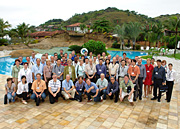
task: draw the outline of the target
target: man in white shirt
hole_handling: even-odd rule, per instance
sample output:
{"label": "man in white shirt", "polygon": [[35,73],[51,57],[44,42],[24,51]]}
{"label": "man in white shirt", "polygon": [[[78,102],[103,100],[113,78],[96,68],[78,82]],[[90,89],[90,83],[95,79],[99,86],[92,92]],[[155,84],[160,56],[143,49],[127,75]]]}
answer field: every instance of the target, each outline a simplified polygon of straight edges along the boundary
{"label": "man in white shirt", "polygon": [[28,64],[28,68],[32,70],[32,68],[34,64],[34,63],[30,61],[30,57],[28,56],[27,55],[26,60]]}
{"label": "man in white shirt", "polygon": [[166,84],[168,87],[168,91],[166,93],[166,98],[167,102],[170,102],[171,100],[172,93],[175,79],[176,77],[176,73],[174,69],[172,69],[173,65],[174,64],[170,63],[168,65],[169,69],[167,71]]}
{"label": "man in white shirt", "polygon": [[19,71],[18,76],[18,82],[22,81],[21,80],[21,78],[23,75],[26,76],[26,80],[28,85],[29,91],[28,89],[29,93],[32,93],[31,87],[32,85],[32,73],[31,69],[28,68],[28,63],[26,62],[22,65],[24,65],[24,68]]}
{"label": "man in white shirt", "polygon": [[53,103],[58,102],[58,97],[60,96],[60,92],[61,82],[57,79],[57,75],[55,73],[53,76],[53,79],[49,81],[48,85],[49,95],[49,100],[51,104],[55,104]]}
{"label": "man in white shirt", "polygon": [[109,72],[110,78],[111,76],[115,78],[116,78],[116,75],[118,67],[119,66],[116,62],[116,57],[113,57],[113,61],[114,62],[110,63],[109,68]]}
{"label": "man in white shirt", "polygon": [[89,65],[88,63],[85,67],[85,70],[86,78],[88,78],[92,81],[90,82],[95,82],[95,78],[93,77],[95,77],[96,69],[96,65],[93,64],[93,60],[91,59],[89,59]]}

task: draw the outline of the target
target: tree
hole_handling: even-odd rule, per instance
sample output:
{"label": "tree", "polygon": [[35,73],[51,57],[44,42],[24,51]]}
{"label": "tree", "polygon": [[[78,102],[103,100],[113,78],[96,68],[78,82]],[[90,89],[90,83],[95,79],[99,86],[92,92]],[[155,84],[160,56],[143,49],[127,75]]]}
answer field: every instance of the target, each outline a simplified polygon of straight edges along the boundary
{"label": "tree", "polygon": [[173,17],[172,17],[165,21],[165,25],[169,30],[174,31],[175,31],[176,42],[175,43],[174,57],[175,57],[177,46],[177,42],[178,44],[177,39],[178,30],[180,27],[180,18],[175,16]]}
{"label": "tree", "polygon": [[3,40],[3,38],[7,33],[8,35],[8,33],[7,29],[12,26],[7,22],[9,21],[5,21],[2,19],[0,19],[0,36]]}
{"label": "tree", "polygon": [[82,32],[83,34],[85,29],[86,29],[86,25],[82,23],[81,25],[80,23],[80,29]]}
{"label": "tree", "polygon": [[119,38],[121,43],[120,48],[120,49],[124,49],[121,47],[123,47],[125,35],[125,25],[119,26],[118,24],[115,28],[113,33],[118,35]]}
{"label": "tree", "polygon": [[127,26],[128,29],[130,34],[130,37],[133,42],[133,49],[134,51],[135,47],[136,40],[142,30],[141,29],[141,24],[137,22],[129,22]]}
{"label": "tree", "polygon": [[105,32],[109,33],[111,28],[110,27],[110,22],[107,20],[103,18],[100,20],[96,20],[91,28],[93,29],[93,32],[104,33]]}
{"label": "tree", "polygon": [[146,22],[146,23],[143,27],[143,32],[144,36],[145,46],[146,48],[146,43],[148,39],[148,35],[152,28],[152,26]]}
{"label": "tree", "polygon": [[30,32],[29,24],[25,24],[24,22],[21,24],[17,25],[17,26],[16,30],[15,30],[18,35],[18,37],[20,37],[23,44],[25,40],[24,40],[26,36],[27,38],[27,34],[31,33]]}

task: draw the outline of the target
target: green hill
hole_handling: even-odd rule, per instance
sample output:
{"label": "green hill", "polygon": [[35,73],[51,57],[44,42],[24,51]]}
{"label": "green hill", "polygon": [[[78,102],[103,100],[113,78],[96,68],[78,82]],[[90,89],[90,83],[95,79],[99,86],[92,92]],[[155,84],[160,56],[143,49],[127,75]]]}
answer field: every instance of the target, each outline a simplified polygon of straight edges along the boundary
{"label": "green hill", "polygon": [[173,14],[169,15],[169,14],[164,15],[160,15],[160,16],[154,18],[156,22],[157,21],[164,22],[164,21],[169,19],[170,18],[174,16],[180,17],[180,14],[178,12],[177,14]]}

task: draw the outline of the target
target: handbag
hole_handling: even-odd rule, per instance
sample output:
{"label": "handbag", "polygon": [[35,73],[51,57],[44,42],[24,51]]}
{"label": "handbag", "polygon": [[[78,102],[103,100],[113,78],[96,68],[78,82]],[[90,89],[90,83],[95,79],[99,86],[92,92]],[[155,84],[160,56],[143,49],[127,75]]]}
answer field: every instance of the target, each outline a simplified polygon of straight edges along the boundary
{"label": "handbag", "polygon": [[168,86],[166,85],[160,85],[159,89],[160,87],[160,92],[167,92],[168,88]]}
{"label": "handbag", "polygon": [[4,104],[7,104],[7,95],[4,95]]}

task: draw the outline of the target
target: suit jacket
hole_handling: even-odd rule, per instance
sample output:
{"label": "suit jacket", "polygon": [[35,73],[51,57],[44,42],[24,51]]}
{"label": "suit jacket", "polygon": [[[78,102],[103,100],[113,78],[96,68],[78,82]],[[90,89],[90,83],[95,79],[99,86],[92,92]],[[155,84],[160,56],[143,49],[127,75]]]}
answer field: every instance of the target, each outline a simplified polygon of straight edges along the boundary
{"label": "suit jacket", "polygon": [[[64,80],[66,79],[66,75],[69,74],[69,70],[68,66],[65,66],[64,68],[64,72],[63,76]],[[76,78],[75,73],[75,67],[71,65],[70,68],[71,66],[72,72],[72,80],[74,83],[75,79],[75,76]]]}

